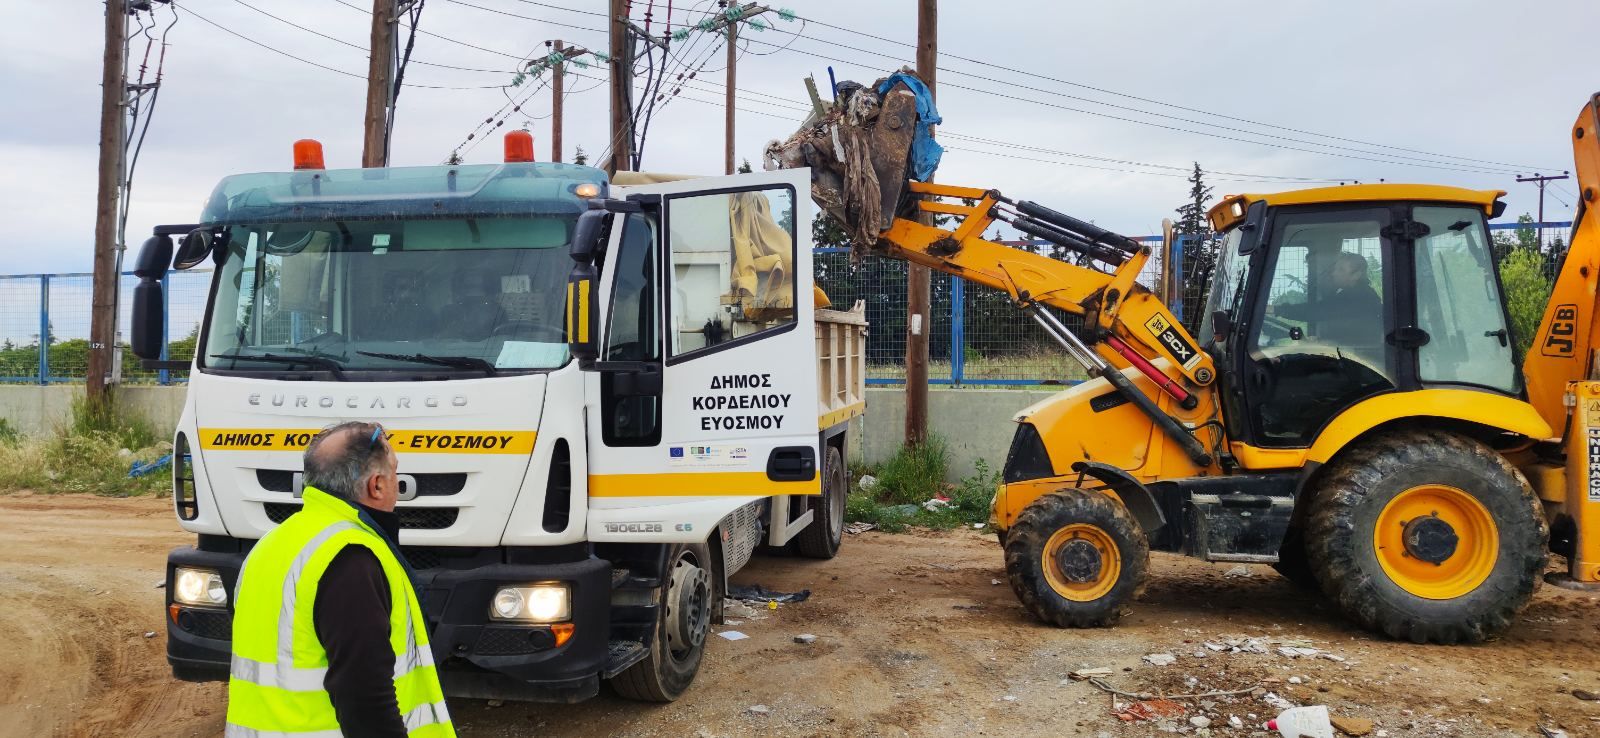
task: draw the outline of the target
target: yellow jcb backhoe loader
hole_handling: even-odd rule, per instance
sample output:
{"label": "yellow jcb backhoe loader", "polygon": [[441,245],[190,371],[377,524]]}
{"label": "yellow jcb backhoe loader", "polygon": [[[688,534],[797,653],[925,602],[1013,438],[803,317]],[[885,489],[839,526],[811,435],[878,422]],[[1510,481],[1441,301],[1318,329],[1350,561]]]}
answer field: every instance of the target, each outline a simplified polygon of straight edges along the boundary
{"label": "yellow jcb backhoe loader", "polygon": [[[1540,584],[1548,551],[1567,557],[1566,583],[1588,587],[1600,580],[1600,383],[1594,373],[1596,286],[1600,276],[1600,224],[1590,210],[1600,189],[1599,96],[1589,100],[1572,131],[1581,199],[1568,252],[1543,322],[1520,373],[1486,223],[1503,211],[1502,192],[1401,184],[1358,185],[1226,198],[1208,214],[1223,241],[1198,337],[1190,334],[1158,298],[1134,280],[1151,255],[1149,247],[1051,209],[988,190],[888,178],[916,114],[910,91],[895,87],[872,105],[842,100],[845,116],[817,114],[796,137],[768,149],[772,166],[813,166],[815,199],[854,232],[878,233],[871,250],[1002,290],[1083,365],[1092,378],[1022,411],[993,507],[1011,587],[1033,615],[1059,626],[1103,626],[1122,616],[1146,584],[1150,549],[1179,552],[1209,561],[1271,563],[1296,582],[1319,585],[1350,618],[1397,639],[1444,643],[1480,641],[1506,628]],[[986,240],[981,235],[997,220],[1078,253],[1076,265]],[[953,216],[952,228],[924,225],[918,213]],[[1082,330],[1068,330],[1055,311],[1082,317]],[[881,180],[881,209],[860,193]],[[873,162],[866,175],[844,161]]]}

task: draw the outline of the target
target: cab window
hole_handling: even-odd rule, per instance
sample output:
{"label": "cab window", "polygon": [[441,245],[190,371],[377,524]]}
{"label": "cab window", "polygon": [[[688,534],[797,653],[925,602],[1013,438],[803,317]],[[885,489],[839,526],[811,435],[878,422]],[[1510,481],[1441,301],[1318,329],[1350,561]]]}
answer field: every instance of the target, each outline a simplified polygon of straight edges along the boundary
{"label": "cab window", "polygon": [[1418,351],[1420,381],[1472,384],[1511,393],[1517,392],[1517,374],[1495,269],[1489,250],[1482,210],[1465,207],[1415,207],[1413,219],[1427,227],[1427,235],[1416,241],[1418,326],[1430,336]]}
{"label": "cab window", "polygon": [[672,357],[711,349],[718,345],[790,326],[796,322],[794,194],[789,187],[727,193],[705,194],[670,199],[668,206],[668,236],[671,264],[669,339]]}

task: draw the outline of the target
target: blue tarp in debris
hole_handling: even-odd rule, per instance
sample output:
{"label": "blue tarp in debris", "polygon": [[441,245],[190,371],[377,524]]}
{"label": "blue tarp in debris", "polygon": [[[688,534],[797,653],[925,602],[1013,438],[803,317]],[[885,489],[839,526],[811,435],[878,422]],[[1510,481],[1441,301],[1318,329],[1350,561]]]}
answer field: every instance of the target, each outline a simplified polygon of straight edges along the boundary
{"label": "blue tarp in debris", "polygon": [[897,72],[884,80],[876,89],[880,96],[886,93],[897,83],[905,83],[915,96],[918,119],[910,155],[913,178],[919,181],[930,181],[939,164],[943,149],[932,137],[929,126],[943,122],[935,106],[932,93],[918,77],[902,72]]}

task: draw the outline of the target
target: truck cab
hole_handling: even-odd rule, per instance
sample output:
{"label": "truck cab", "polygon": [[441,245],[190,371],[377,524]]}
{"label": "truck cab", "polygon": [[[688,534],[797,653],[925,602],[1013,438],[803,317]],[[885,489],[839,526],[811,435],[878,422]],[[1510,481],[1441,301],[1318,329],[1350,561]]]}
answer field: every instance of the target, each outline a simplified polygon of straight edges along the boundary
{"label": "truck cab", "polygon": [[158,227],[138,258],[133,350],[148,360],[160,355],[161,275],[210,261],[215,268],[184,410],[175,435],[174,502],[179,523],[197,542],[173,551],[167,565],[168,656],[176,677],[197,680],[226,679],[230,653],[232,595],[242,562],[256,541],[299,509],[301,454],[317,430],[346,419],[380,422],[399,457],[401,546],[416,572],[447,694],[487,698],[577,700],[592,696],[606,678],[626,697],[673,700],[690,685],[728,579],[759,547],[793,547],[806,556],[829,558],[839,549],[843,518],[845,428],[862,411],[860,355],[839,349],[866,329],[859,314],[820,309],[812,298],[809,181],[801,171],[618,186],[596,168],[538,162],[349,170],[323,170],[318,149],[293,171],[231,176],[219,183],[197,223]]}

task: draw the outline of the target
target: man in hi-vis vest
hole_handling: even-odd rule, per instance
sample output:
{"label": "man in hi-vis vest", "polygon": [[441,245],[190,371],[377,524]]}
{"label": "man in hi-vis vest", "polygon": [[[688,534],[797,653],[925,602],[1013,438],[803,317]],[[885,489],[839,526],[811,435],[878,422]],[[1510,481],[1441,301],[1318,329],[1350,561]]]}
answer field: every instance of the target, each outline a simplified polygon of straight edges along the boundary
{"label": "man in hi-vis vest", "polygon": [[325,429],[309,443],[304,456],[304,507],[262,538],[249,553],[237,583],[226,735],[239,737],[362,736],[454,736],[429,644],[425,622],[410,570],[398,547],[396,456],[378,424],[346,422]]}

